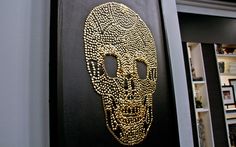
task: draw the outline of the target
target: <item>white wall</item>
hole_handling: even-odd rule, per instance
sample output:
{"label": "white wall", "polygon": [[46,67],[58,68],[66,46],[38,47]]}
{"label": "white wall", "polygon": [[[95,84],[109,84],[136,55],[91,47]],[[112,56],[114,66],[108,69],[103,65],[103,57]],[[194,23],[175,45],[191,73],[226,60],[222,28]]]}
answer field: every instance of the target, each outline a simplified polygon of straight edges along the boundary
{"label": "white wall", "polygon": [[49,147],[49,133],[48,82],[48,76],[49,46],[48,48],[49,40],[49,27],[50,5],[49,0],[1,0],[0,3],[0,147]]}

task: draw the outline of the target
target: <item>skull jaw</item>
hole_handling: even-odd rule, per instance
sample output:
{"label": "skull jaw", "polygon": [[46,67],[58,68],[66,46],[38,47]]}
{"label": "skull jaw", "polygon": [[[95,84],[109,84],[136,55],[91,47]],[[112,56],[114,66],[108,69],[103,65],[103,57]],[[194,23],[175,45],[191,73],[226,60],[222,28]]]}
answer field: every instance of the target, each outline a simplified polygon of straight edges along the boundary
{"label": "skull jaw", "polygon": [[138,144],[144,140],[147,135],[148,132],[152,122],[152,106],[150,105],[144,106],[141,108],[141,112],[137,111],[138,115],[132,115],[132,113],[129,115],[125,115],[128,113],[125,113],[124,107],[120,108],[116,107],[116,109],[113,108],[115,108],[113,103],[110,103],[110,105],[105,105],[104,101],[103,101],[105,112],[106,120],[106,124],[108,129],[111,133],[121,144],[126,145],[133,145]]}

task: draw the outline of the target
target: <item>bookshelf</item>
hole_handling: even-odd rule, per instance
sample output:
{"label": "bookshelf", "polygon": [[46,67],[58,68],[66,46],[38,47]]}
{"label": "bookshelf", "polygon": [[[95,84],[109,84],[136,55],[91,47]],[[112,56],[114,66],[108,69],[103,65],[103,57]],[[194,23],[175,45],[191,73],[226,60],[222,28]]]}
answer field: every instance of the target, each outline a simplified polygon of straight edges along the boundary
{"label": "bookshelf", "polygon": [[[227,127],[227,131],[231,145],[231,146],[235,146],[236,144],[236,115],[235,100],[236,80],[236,45],[222,44],[216,44],[214,45],[215,47],[216,57],[218,64],[218,68],[220,79],[221,84],[222,88],[222,100],[224,103],[225,107],[225,116]],[[226,101],[226,95],[223,89],[224,87],[228,87],[232,88],[232,92],[230,92],[230,96],[231,96],[234,102],[232,103],[227,104]]]}
{"label": "bookshelf", "polygon": [[211,115],[208,96],[208,91],[205,72],[203,59],[201,43],[186,42],[187,50],[189,67],[191,75],[191,80],[193,95],[191,98],[193,98],[194,107],[195,115],[196,113],[195,118],[197,130],[197,136],[198,144],[199,146],[214,147],[213,130],[212,131]]}

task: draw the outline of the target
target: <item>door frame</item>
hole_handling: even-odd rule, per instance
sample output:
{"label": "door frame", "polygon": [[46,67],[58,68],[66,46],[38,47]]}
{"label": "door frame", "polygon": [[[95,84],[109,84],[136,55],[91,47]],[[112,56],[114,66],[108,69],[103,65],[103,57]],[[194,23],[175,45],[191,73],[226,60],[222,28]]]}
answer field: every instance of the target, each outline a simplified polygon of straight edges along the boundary
{"label": "door frame", "polygon": [[184,60],[183,56],[180,32],[178,17],[178,12],[190,13],[208,15],[225,17],[236,18],[236,3],[224,2],[220,1],[198,0],[171,0],[165,1],[167,0],[161,0],[162,5],[162,9],[166,39],[169,57],[172,76],[172,80],[173,84],[175,97],[178,126],[179,134],[180,146],[183,147],[187,146],[192,147],[194,146],[193,140],[191,120],[189,102],[187,86],[185,69],[184,64]]}

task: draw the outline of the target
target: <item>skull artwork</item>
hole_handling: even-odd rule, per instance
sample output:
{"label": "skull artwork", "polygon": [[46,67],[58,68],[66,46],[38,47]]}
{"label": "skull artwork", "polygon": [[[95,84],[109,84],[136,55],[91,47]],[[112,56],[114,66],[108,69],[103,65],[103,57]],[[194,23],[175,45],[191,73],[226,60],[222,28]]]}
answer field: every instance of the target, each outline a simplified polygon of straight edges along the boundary
{"label": "skull artwork", "polygon": [[[147,135],[153,119],[152,108],[152,96],[156,89],[157,71],[157,64],[156,49],[153,37],[150,31],[146,25],[136,13],[125,5],[113,2],[109,2],[95,7],[88,16],[85,23],[84,34],[84,42],[87,67],[94,88],[97,93],[102,96],[102,100],[106,119],[106,124],[109,130],[120,143],[126,145],[133,145],[142,142]],[[111,56],[115,57],[117,64],[116,76],[109,76],[104,65],[104,61],[107,56]],[[144,78],[140,78],[137,63],[140,62],[145,63],[147,72]]]}

